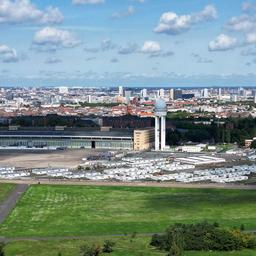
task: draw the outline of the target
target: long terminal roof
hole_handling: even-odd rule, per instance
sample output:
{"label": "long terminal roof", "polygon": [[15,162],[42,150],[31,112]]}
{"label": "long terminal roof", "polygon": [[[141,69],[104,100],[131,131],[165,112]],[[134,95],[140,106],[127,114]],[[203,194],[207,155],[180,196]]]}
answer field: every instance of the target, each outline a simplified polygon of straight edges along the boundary
{"label": "long terminal roof", "polygon": [[46,131],[42,130],[34,131],[25,131],[19,130],[21,131],[0,131],[0,137],[68,137],[66,138],[71,137],[77,138],[75,137],[90,138],[115,138],[132,139],[133,137],[133,131],[128,130],[120,131],[107,131],[109,132],[103,131]]}

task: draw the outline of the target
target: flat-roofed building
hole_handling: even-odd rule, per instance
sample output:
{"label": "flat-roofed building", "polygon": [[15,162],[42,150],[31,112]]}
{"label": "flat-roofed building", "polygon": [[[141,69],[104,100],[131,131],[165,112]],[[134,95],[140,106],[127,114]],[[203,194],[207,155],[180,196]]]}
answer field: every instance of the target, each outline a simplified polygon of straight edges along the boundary
{"label": "flat-roofed building", "polygon": [[40,129],[12,130],[14,131],[6,130],[0,130],[0,147],[3,149],[24,149],[28,148],[47,149],[65,148],[72,149],[77,149],[81,148],[90,149],[107,149],[116,150],[120,149],[129,150],[147,150],[152,147],[154,139],[154,130],[149,128],[149,129],[134,130],[134,129],[121,129],[116,130],[108,129],[97,130],[93,129],[85,130],[59,130],[51,129],[53,130]]}
{"label": "flat-roofed building", "polygon": [[179,147],[180,151],[190,153],[197,153],[202,152],[204,148],[202,146],[198,145],[187,145]]}
{"label": "flat-roofed building", "polygon": [[256,139],[256,137],[252,138],[254,139],[249,139],[245,140],[245,148],[250,148],[252,144]]}
{"label": "flat-roofed building", "polygon": [[253,141],[252,139],[249,139],[245,140],[245,148],[250,148]]}
{"label": "flat-roofed building", "polygon": [[133,149],[133,131],[91,131],[93,130],[85,131],[58,131],[50,130],[52,131],[40,130],[24,130],[26,131],[20,130],[22,131],[0,131],[0,147],[5,148],[11,149],[28,148],[65,148],[76,149],[80,148],[95,149]]}
{"label": "flat-roofed building", "polygon": [[154,128],[147,128],[149,129],[144,129],[134,130],[134,150],[139,151],[147,150],[151,149],[154,145]]}

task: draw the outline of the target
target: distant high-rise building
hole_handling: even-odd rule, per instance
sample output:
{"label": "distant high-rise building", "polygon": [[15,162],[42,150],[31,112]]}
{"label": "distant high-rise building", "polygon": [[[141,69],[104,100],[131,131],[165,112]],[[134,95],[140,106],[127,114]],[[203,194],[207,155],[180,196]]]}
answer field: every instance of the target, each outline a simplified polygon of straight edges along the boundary
{"label": "distant high-rise building", "polygon": [[88,97],[88,103],[92,103],[92,96],[90,94]]}
{"label": "distant high-rise building", "polygon": [[209,98],[209,93],[208,88],[204,88],[202,92],[202,97],[205,98]]}
{"label": "distant high-rise building", "polygon": [[14,98],[14,94],[12,92],[8,92],[5,96],[6,99],[9,100],[13,100]]}
{"label": "distant high-rise building", "polygon": [[222,95],[222,88],[219,88],[218,91],[218,96],[221,97]]}
{"label": "distant high-rise building", "polygon": [[141,92],[141,96],[142,98],[146,98],[147,96],[147,89],[142,89]]}
{"label": "distant high-rise building", "polygon": [[238,95],[236,94],[232,94],[230,99],[232,100],[230,101],[237,102],[238,100]]}
{"label": "distant high-rise building", "polygon": [[169,98],[170,100],[174,100],[174,89],[170,89],[169,92]]}
{"label": "distant high-rise building", "polygon": [[127,105],[130,101],[131,97],[131,91],[125,91],[125,96]]}
{"label": "distant high-rise building", "polygon": [[239,95],[240,96],[245,97],[246,93],[246,90],[244,88],[240,88],[238,89]]}
{"label": "distant high-rise building", "polygon": [[119,96],[122,96],[123,98],[124,94],[124,91],[123,86],[119,86],[118,90],[119,88]]}
{"label": "distant high-rise building", "polygon": [[68,94],[69,90],[68,91],[68,87],[59,87],[59,93],[62,94]]}
{"label": "distant high-rise building", "polygon": [[174,100],[181,99],[182,99],[182,90],[180,89],[175,89],[174,92]]}
{"label": "distant high-rise building", "polygon": [[157,94],[158,98],[164,98],[165,94],[165,90],[163,89],[159,89],[161,90],[158,90]]}
{"label": "distant high-rise building", "polygon": [[58,95],[56,95],[52,100],[52,104],[59,104],[62,99],[62,96]]}

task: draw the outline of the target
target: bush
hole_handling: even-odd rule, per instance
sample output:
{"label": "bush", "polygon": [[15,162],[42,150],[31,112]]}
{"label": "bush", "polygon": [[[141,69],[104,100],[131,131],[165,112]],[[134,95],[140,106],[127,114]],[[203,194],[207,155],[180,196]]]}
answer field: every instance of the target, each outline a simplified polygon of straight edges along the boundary
{"label": "bush", "polygon": [[108,240],[107,239],[104,243],[102,251],[105,253],[109,253],[113,252],[113,247],[115,244],[115,242]]}
{"label": "bush", "polygon": [[101,249],[99,245],[93,244],[94,245],[89,246],[91,245],[85,245],[80,247],[80,255],[83,256],[98,256],[100,255]]}
{"label": "bush", "polygon": [[247,233],[245,233],[238,229],[227,229],[220,227],[217,223],[211,224],[204,222],[203,223],[193,224],[176,224],[169,227],[163,235],[153,235],[150,244],[162,250],[165,250],[171,252],[176,251],[177,247],[181,249],[187,250],[204,251],[212,250],[219,251],[227,251],[238,250],[247,248],[249,249],[256,248],[256,240],[254,235]]}
{"label": "bush", "polygon": [[166,235],[162,235],[154,234],[152,237],[150,244],[152,246],[159,248],[161,250],[167,250],[166,242],[167,240]]}
{"label": "bush", "polygon": [[5,244],[4,243],[0,243],[0,256],[5,256],[4,250]]}
{"label": "bush", "polygon": [[182,250],[183,252],[182,248],[181,248],[174,242],[171,246],[168,256],[182,256]]}

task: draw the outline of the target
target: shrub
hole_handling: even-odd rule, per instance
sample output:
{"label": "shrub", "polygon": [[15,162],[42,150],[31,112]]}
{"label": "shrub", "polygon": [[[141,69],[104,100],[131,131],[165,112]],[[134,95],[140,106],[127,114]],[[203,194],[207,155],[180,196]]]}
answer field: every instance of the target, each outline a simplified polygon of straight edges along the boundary
{"label": "shrub", "polygon": [[99,245],[93,244],[94,245],[89,246],[91,245],[85,245],[80,247],[80,255],[83,256],[98,256],[100,255],[101,249]]}
{"label": "shrub", "polygon": [[109,253],[113,252],[113,247],[115,244],[115,242],[108,240],[107,239],[104,243],[102,251],[105,253]]}
{"label": "shrub", "polygon": [[0,256],[5,256],[5,254],[4,250],[5,244],[4,243],[0,243]]}
{"label": "shrub", "polygon": [[221,251],[227,251],[238,250],[246,248],[253,249],[251,248],[256,248],[256,241],[255,237],[251,234],[243,232],[237,229],[228,229],[220,227],[217,223],[211,224],[204,222],[203,223],[193,224],[176,224],[169,227],[163,235],[153,235],[150,244],[162,250],[171,251],[176,251],[177,247],[181,249],[187,250],[204,251],[210,250]]}

